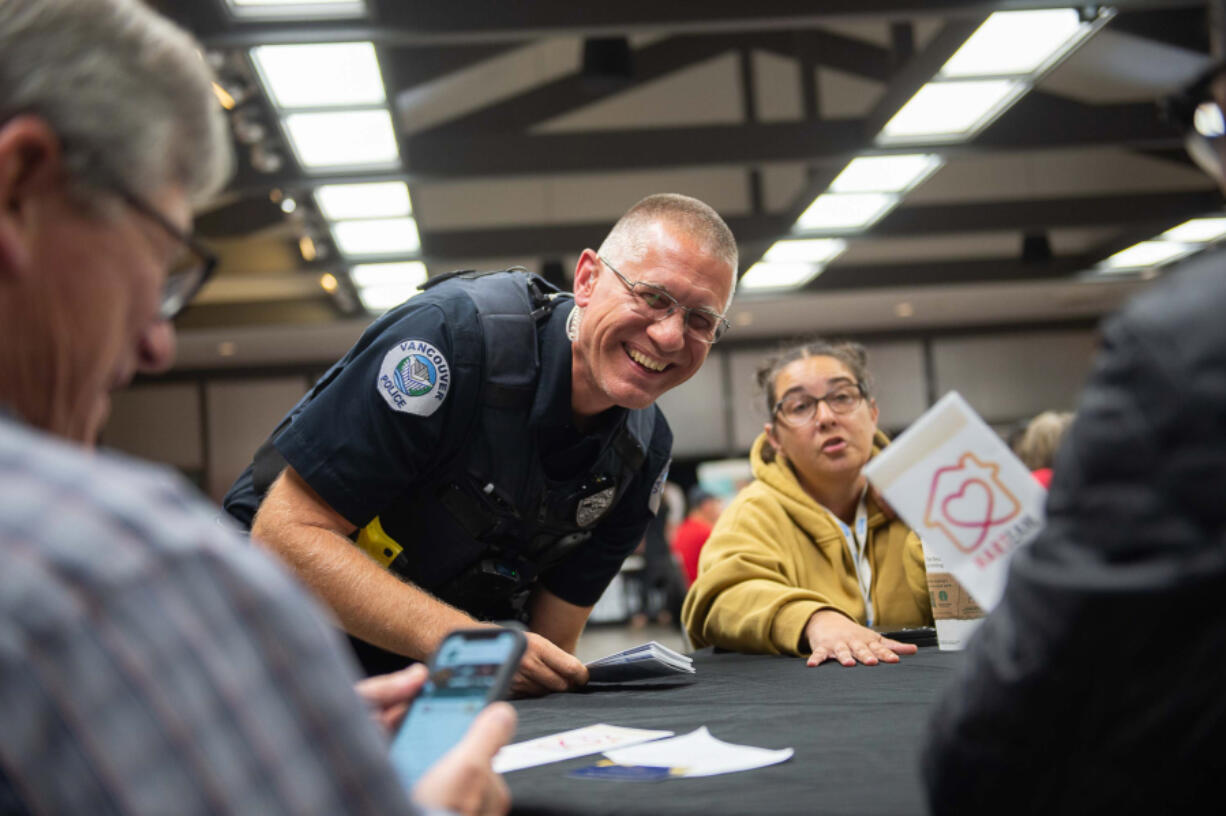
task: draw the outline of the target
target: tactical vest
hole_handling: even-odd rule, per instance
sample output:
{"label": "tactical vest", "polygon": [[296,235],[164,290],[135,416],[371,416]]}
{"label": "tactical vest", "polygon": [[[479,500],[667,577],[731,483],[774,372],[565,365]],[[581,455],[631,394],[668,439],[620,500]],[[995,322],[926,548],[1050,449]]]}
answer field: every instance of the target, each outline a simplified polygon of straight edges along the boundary
{"label": "tactical vest", "polygon": [[[429,281],[427,288],[441,285],[470,298],[476,307],[483,334],[484,376],[480,407],[463,448],[425,484],[419,483],[359,532],[356,542],[367,554],[393,572],[480,619],[524,618],[524,601],[536,577],[590,539],[594,527],[614,508],[643,464],[658,414],[655,406],[627,412],[590,469],[571,481],[555,481],[545,474],[536,436],[528,427],[539,375],[538,329],[565,295],[537,276],[518,271],[453,273]],[[256,454],[256,490],[263,495],[281,468],[260,459],[279,455],[269,442]]]}

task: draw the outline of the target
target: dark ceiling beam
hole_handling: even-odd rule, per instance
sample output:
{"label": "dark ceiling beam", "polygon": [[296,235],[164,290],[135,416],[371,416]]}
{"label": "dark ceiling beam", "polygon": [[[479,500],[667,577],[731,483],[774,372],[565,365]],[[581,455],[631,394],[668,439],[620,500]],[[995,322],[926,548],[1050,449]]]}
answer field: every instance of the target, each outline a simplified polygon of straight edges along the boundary
{"label": "dark ceiling beam", "polygon": [[[993,231],[1016,231],[1063,228],[1110,227],[1140,223],[1146,228],[1155,223],[1171,224],[1220,209],[1223,197],[1215,191],[1197,192],[1171,192],[1015,201],[903,206],[893,211],[867,232],[854,238],[900,238]],[[609,221],[580,224],[507,227],[423,232],[423,254],[432,259],[530,256],[573,253],[583,248],[600,244],[610,227]],[[783,214],[729,217],[727,222],[742,247],[766,244],[788,233],[793,221]]]}
{"label": "dark ceiling beam", "polygon": [[653,129],[534,134],[455,133],[444,139],[437,134],[417,134],[409,137],[404,152],[411,175],[440,179],[581,172],[594,173],[641,169],[753,164],[773,161],[838,160],[849,156],[865,145],[863,123],[859,119],[812,123],[804,122],[740,124]]}
{"label": "dark ceiling beam", "polygon": [[1180,9],[1127,11],[1119,14],[1108,24],[1110,30],[1125,33],[1163,44],[1201,53],[1209,53],[1209,22],[1205,7]]}
{"label": "dark ceiling beam", "polygon": [[[814,29],[797,32],[726,33],[669,37],[634,50],[631,59],[635,85],[642,85],[726,53],[746,49],[760,49],[794,57],[800,48],[811,49],[817,63],[883,82],[891,72],[891,56],[887,49],[837,34]],[[579,72],[574,72],[445,123],[427,132],[449,138],[453,134],[471,131],[522,131],[547,120],[626,91],[627,87],[594,86]]]}
{"label": "dark ceiling beam", "polygon": [[[1151,150],[1181,149],[1182,139],[1175,129],[1158,121],[1153,105],[1142,103],[1094,106],[1072,103],[1051,106],[1041,93],[1032,92],[972,143],[879,149],[869,143],[864,120],[806,121],[549,134],[495,134],[476,132],[450,134],[426,133],[411,135],[403,140],[408,172],[362,173],[334,172],[305,176],[294,168],[264,175],[241,166],[231,189],[241,194],[255,194],[276,187],[294,188],[327,183],[400,179],[410,182],[571,173],[596,173],[661,168],[752,165],[767,162],[801,162],[835,165],[866,149],[878,153],[905,153],[920,149],[952,157],[1050,149],[1105,147]],[[1063,114],[1049,122],[1053,107],[1063,108]]]}
{"label": "dark ceiling beam", "polygon": [[977,284],[1010,281],[1065,278],[1085,268],[1084,260],[1079,256],[1062,256],[1038,263],[1028,263],[1015,258],[991,258],[985,259],[928,261],[917,263],[885,264],[831,264],[816,278],[798,291],[813,292],[887,287],[892,288],[940,285]]}
{"label": "dark ceiling beam", "polygon": [[[429,231],[422,234],[423,255],[432,260],[452,258],[511,257],[576,253],[586,247],[597,247],[612,227],[612,221],[580,224],[537,226],[523,226],[441,231]],[[728,217],[726,221],[739,242],[763,239],[786,231],[791,223],[778,216],[756,216]]]}
{"label": "dark ceiling beam", "polygon": [[1008,230],[1031,230],[1112,226],[1156,219],[1176,222],[1213,212],[1222,207],[1222,196],[1216,191],[1199,192],[1169,192],[998,202],[901,206],[882,219],[869,233],[874,237],[914,237],[944,233]]}
{"label": "dark ceiling beam", "polygon": [[1182,144],[1177,131],[1157,121],[1152,104],[1081,106],[1084,110],[1062,118],[1046,119],[1043,102],[1024,99],[994,126],[969,144],[873,149],[865,120],[805,121],[632,130],[536,134],[447,133],[447,139],[433,132],[409,136],[404,151],[411,175],[421,179],[441,179],[579,172],[599,173],[628,170],[793,161],[839,162],[866,148],[878,153],[906,153],[920,149],[950,156],[1081,147],[1168,148]]}
{"label": "dark ceiling beam", "polygon": [[[385,43],[442,45],[457,42],[485,42],[547,36],[605,36],[664,31],[668,33],[767,30],[790,30],[848,17],[888,19],[985,15],[997,11],[1068,6],[1058,0],[823,0],[819,3],[808,0],[707,0],[698,8],[689,0],[623,0],[617,3],[582,3],[571,0],[534,0],[530,3],[514,3],[503,0],[447,0],[443,2],[405,2],[401,0],[373,0],[373,19],[355,23],[287,21],[234,23],[224,14],[195,14],[178,6],[211,6],[215,3],[185,1],[165,4],[170,14],[193,22],[192,29],[208,46],[243,47],[269,42],[341,40],[355,35]],[[1120,10],[1192,8],[1204,7],[1206,0],[1114,0],[1109,5]]]}
{"label": "dark ceiling beam", "polygon": [[401,92],[419,85],[502,55],[525,45],[527,41],[506,41],[508,42],[405,47],[388,46],[381,49],[381,63],[387,74],[387,86]]}
{"label": "dark ceiling beam", "polygon": [[[458,132],[471,131],[488,132],[521,131],[547,120],[628,90],[628,88],[591,84],[578,71],[534,87],[526,91],[451,120],[426,132],[447,139]],[[641,85],[724,53],[733,48],[739,38],[734,35],[704,36],[683,35],[669,38],[632,51],[631,58],[634,85]]]}
{"label": "dark ceiling beam", "polygon": [[895,54],[889,49],[864,41],[816,28],[791,31],[767,32],[740,36],[740,46],[769,52],[782,57],[796,57],[807,54],[815,65],[836,69],[865,78],[881,82],[887,82],[894,72]]}

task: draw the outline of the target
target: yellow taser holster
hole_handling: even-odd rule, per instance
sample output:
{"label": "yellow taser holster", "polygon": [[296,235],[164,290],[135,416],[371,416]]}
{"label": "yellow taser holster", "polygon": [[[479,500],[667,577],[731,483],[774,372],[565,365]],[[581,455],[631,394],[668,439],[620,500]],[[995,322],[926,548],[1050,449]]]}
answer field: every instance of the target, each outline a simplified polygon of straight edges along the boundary
{"label": "yellow taser holster", "polygon": [[361,530],[356,543],[366,554],[385,568],[390,568],[391,563],[399,556],[404,548],[383,529],[379,517],[375,517],[368,525]]}

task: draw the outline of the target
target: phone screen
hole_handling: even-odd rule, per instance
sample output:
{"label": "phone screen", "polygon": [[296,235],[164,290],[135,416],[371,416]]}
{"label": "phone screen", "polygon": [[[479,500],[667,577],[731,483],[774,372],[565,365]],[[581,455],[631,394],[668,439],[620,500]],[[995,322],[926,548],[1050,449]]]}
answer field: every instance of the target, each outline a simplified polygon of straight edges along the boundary
{"label": "phone screen", "polygon": [[427,769],[461,739],[471,722],[487,703],[503,695],[523,651],[523,636],[516,631],[454,632],[445,639],[431,661],[429,677],[421,692],[412,704],[401,728],[392,742],[391,759],[406,787],[411,788]]}

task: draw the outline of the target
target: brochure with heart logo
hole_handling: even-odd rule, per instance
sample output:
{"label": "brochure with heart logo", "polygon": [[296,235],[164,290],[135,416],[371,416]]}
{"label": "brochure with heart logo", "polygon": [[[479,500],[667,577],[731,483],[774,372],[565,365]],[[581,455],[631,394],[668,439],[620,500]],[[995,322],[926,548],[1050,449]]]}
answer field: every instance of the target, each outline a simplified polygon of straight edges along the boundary
{"label": "brochure with heart logo", "polygon": [[[929,588],[942,648],[946,648],[941,622],[971,620],[992,609],[1002,597],[1010,556],[1034,538],[1043,527],[1046,492],[1004,442],[957,392],[949,392],[864,468],[868,479],[923,541],[927,563]],[[947,622],[946,634],[957,637],[960,629]]]}

